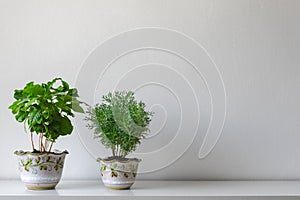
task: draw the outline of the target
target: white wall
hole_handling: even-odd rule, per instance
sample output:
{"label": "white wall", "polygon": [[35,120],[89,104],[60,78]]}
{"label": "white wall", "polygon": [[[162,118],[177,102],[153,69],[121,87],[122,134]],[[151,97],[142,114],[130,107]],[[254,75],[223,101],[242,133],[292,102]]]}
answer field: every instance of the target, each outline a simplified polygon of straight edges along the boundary
{"label": "white wall", "polygon": [[[184,155],[167,167],[153,172],[140,174],[139,178],[162,179],[300,179],[299,143],[300,139],[300,65],[300,1],[294,0],[227,0],[223,1],[211,0],[185,0],[148,1],[144,0],[128,1],[117,0],[95,1],[90,0],[44,1],[0,0],[0,89],[1,93],[0,110],[1,121],[0,126],[1,138],[0,142],[1,162],[0,179],[9,179],[18,178],[16,159],[12,152],[17,149],[30,149],[28,138],[24,133],[22,125],[18,124],[7,108],[13,100],[12,96],[14,88],[22,88],[27,81],[34,80],[38,82],[47,81],[59,75],[80,89],[82,99],[92,103],[97,102],[100,95],[109,90],[121,79],[118,89],[133,89],[151,80],[156,83],[164,83],[168,88],[152,84],[137,91],[137,97],[151,104],[161,104],[152,108],[158,114],[154,117],[152,127],[153,133],[161,128],[157,135],[144,141],[137,152],[144,160],[140,168],[142,172],[162,167],[178,156],[177,148]],[[143,27],[159,27],[163,30],[175,30],[179,34],[162,39],[160,34],[153,36],[153,43],[158,45],[174,38],[170,45],[178,50],[186,48],[183,52],[185,57],[201,58],[196,68],[203,74],[202,78],[196,77],[192,68],[177,57],[170,54],[155,50],[138,51],[124,57],[114,64],[99,83],[89,79],[97,74],[105,67],[100,65],[103,61],[96,56],[94,61],[91,57],[108,48],[109,52],[103,56],[118,56],[113,54],[137,41],[142,40],[143,36],[134,40],[124,41],[123,34],[119,37],[121,42],[117,43],[111,37],[127,31],[134,37],[135,32],[130,30],[143,30]],[[107,152],[94,141],[90,132],[84,128],[79,115],[74,122],[77,128],[73,135],[59,140],[55,147],[61,149],[68,149],[71,153],[66,160],[64,179],[100,179],[98,165],[93,158],[97,156],[105,156]],[[226,108],[225,125],[221,133],[220,138],[210,154],[202,159],[198,158],[199,149],[202,144],[212,116],[212,124],[210,136],[216,136]],[[148,153],[167,145],[172,140],[176,148],[166,151],[161,151],[156,161]],[[203,48],[198,51],[188,51],[189,37],[197,41]],[[134,65],[152,63],[147,66],[126,74]],[[188,93],[192,88],[195,92],[198,102]],[[182,34],[189,36],[184,39],[174,40]],[[189,142],[193,142],[187,150],[182,151]],[[144,34],[149,39],[152,29]],[[163,67],[157,64],[167,64],[170,68]],[[211,112],[212,106],[217,109],[215,113]],[[220,85],[222,78],[225,90]],[[226,91],[226,106],[223,104]],[[208,83],[209,89],[205,86],[205,79]],[[167,124],[162,128],[164,119]],[[218,138],[211,138],[212,143]],[[180,105],[184,108],[181,114]],[[221,73],[217,77],[217,69]],[[184,127],[180,129],[180,121]],[[173,73],[175,69],[180,73]],[[199,117],[199,130],[197,127]],[[169,89],[173,90],[173,96]]]}

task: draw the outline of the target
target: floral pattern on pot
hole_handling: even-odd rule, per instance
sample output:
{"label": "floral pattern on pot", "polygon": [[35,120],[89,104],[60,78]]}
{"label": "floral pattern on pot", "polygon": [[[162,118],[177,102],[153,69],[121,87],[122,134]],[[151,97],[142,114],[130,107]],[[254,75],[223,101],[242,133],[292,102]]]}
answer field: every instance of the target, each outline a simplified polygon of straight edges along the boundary
{"label": "floral pattern on pot", "polygon": [[57,184],[60,181],[64,164],[65,155],[69,153],[66,151],[62,152],[48,153],[35,153],[19,151],[14,152],[18,157],[18,162],[21,180],[25,183],[25,186],[29,189],[54,189]]}
{"label": "floral pattern on pot", "polygon": [[115,189],[129,189],[133,184],[137,175],[138,165],[141,160],[135,158],[133,159],[113,159],[111,156],[110,158],[102,159],[99,158],[97,161],[101,163],[101,166],[100,171],[104,185],[110,188]]}
{"label": "floral pattern on pot", "polygon": [[24,170],[31,173],[36,174],[38,173],[38,170],[46,170],[50,171],[54,170],[58,172],[59,170],[63,168],[64,163],[61,156],[57,158],[53,156],[38,156],[36,157],[37,158],[27,157],[23,159],[21,157],[19,164],[19,171],[21,172]]}

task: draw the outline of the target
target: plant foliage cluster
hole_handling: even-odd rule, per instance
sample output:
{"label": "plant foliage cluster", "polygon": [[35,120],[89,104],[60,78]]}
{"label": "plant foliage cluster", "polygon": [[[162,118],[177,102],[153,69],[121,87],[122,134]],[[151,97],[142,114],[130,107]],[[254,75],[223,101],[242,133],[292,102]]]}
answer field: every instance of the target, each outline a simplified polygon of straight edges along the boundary
{"label": "plant foliage cluster", "polygon": [[84,119],[89,122],[87,127],[94,130],[94,134],[96,138],[99,138],[101,142],[106,148],[111,148],[113,156],[123,157],[123,158],[131,152],[135,150],[141,139],[144,138],[149,131],[149,126],[151,119],[152,113],[145,110],[145,105],[142,101],[138,102],[137,101],[134,96],[134,93],[130,91],[128,92],[122,91],[124,92],[115,91],[117,92],[107,94],[102,97],[103,102],[99,104],[92,108],[89,108],[87,112],[87,117]]}
{"label": "plant foliage cluster", "polygon": [[26,131],[27,126],[30,132],[31,140],[33,151],[37,151],[34,146],[33,137],[33,133],[39,134],[39,152],[50,152],[53,144],[59,136],[64,136],[72,133],[73,127],[69,118],[70,117],[74,117],[74,112],[78,112],[83,113],[84,111],[80,105],[81,103],[78,99],[78,92],[76,88],[70,88],[68,83],[60,78],[56,78],[46,83],[36,84],[34,82],[30,82],[22,89],[14,91],[14,97],[15,101],[9,106],[17,121],[23,123]]}

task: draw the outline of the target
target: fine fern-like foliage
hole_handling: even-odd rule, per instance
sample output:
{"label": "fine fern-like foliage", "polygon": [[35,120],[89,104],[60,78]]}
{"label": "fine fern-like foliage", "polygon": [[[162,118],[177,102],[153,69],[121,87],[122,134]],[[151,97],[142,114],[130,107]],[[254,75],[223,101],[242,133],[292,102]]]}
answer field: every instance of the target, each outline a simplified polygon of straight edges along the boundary
{"label": "fine fern-like foliage", "polygon": [[[69,87],[69,84],[60,78],[56,78],[46,83],[36,84],[34,82],[30,82],[22,89],[14,91],[14,97],[15,101],[9,106],[17,121],[24,124],[25,130],[27,125],[30,132],[32,147],[34,152],[36,151],[32,137],[33,133],[39,134],[39,152],[50,152],[53,144],[58,137],[71,134],[73,130],[73,126],[70,121],[69,117],[74,117],[73,111],[83,113],[84,111],[80,105],[82,103],[77,98],[79,97],[77,89]],[[57,88],[54,84],[58,84]]]}
{"label": "fine fern-like foliage", "polygon": [[107,148],[111,148],[113,156],[124,157],[130,153],[136,150],[138,144],[140,144],[140,140],[145,137],[149,130],[149,125],[151,121],[151,116],[154,114],[145,110],[145,105],[142,101],[138,102],[137,101],[134,96],[134,93],[130,91],[128,92],[122,91],[124,92],[115,91],[117,92],[111,93],[111,92],[106,95],[102,97],[103,102],[99,104],[92,108],[89,108],[87,112],[87,117],[84,119],[89,122],[87,126],[89,129],[93,129],[94,131],[95,138],[100,139],[101,143]]}

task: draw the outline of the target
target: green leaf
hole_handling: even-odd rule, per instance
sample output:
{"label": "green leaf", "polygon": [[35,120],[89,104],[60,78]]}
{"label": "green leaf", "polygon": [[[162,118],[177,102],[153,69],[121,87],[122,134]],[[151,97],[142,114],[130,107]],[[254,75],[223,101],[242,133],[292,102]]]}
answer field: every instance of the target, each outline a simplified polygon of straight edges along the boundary
{"label": "green leaf", "polygon": [[27,109],[31,106],[34,105],[37,99],[36,98],[32,98],[31,100],[27,102],[26,100],[26,103],[24,105],[24,109],[28,110]]}
{"label": "green leaf", "polygon": [[51,81],[50,81],[46,84],[48,89],[52,88],[55,83],[59,80],[63,80],[60,78],[55,78]]}
{"label": "green leaf", "polygon": [[77,101],[73,101],[72,105],[72,109],[76,112],[80,113],[84,113],[84,109],[81,107],[79,102]]}
{"label": "green leaf", "polygon": [[28,116],[28,112],[20,111],[19,111],[17,115],[15,117],[18,122],[24,122],[24,121]]}
{"label": "green leaf", "polygon": [[17,100],[26,98],[27,97],[23,94],[23,90],[15,90],[14,93],[14,98]]}
{"label": "green leaf", "polygon": [[69,84],[65,81],[61,80],[62,82],[63,87],[65,91],[69,90]]}
{"label": "green leaf", "polygon": [[62,86],[60,86],[55,89],[61,92],[64,91],[64,87]]}
{"label": "green leaf", "polygon": [[13,104],[12,104],[7,108],[11,109],[13,114],[17,114],[24,105],[26,105],[23,103],[27,101],[21,100],[15,100],[17,101],[13,102]]}
{"label": "green leaf", "polygon": [[39,109],[35,109],[29,113],[29,122],[32,124],[30,125],[41,124],[42,120],[43,120],[42,115],[42,111]]}
{"label": "green leaf", "polygon": [[[8,107],[15,116],[16,120],[23,123],[28,125],[29,130],[38,134],[42,133],[49,140],[54,142],[58,137],[71,134],[73,129],[71,122],[69,117],[74,117],[74,112],[78,112],[83,113],[84,111],[81,105],[83,103],[78,100],[78,92],[76,88],[70,88],[69,84],[61,78],[54,78],[54,79],[45,83],[37,84],[32,81],[27,83],[23,89],[18,89],[14,90],[14,97],[15,101]],[[57,82],[57,86],[53,87]]]}
{"label": "green leaf", "polygon": [[63,136],[71,134],[73,130],[73,127],[70,120],[66,117],[64,117],[58,116],[53,119],[52,123],[47,126],[48,128],[48,135],[45,136],[50,139],[55,141],[59,136]]}
{"label": "green leaf", "polygon": [[68,94],[72,96],[73,97],[79,97],[78,92],[79,91],[75,88],[71,88],[73,89],[70,89]]}
{"label": "green leaf", "polygon": [[42,86],[37,84],[33,84],[33,82],[30,82],[30,83],[26,85],[23,91],[23,94],[27,96],[25,97],[37,97],[39,95],[43,95],[44,91],[45,91],[43,87]]}

